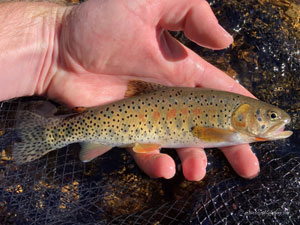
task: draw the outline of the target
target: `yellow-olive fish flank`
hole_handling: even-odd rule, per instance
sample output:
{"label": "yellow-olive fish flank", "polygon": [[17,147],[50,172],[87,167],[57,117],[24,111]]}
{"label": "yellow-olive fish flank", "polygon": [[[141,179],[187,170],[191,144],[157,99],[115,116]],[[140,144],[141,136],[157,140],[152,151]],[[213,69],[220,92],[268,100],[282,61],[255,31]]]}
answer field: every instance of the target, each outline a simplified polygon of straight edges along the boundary
{"label": "yellow-olive fish flank", "polygon": [[127,98],[113,103],[97,107],[84,109],[80,108],[78,114],[61,117],[52,117],[48,118],[32,112],[24,111],[19,114],[17,128],[21,142],[14,143],[13,156],[19,164],[35,160],[53,150],[78,142],[82,143],[82,150],[80,154],[81,161],[89,161],[114,147],[132,147],[135,152],[146,153],[160,148],[201,147],[215,147],[228,146],[259,141],[275,140],[288,137],[293,133],[289,131],[283,131],[283,126],[290,122],[290,118],[288,114],[276,107],[258,100],[232,93],[207,89],[195,88],[168,87],[137,81],[133,81],[128,84]]}

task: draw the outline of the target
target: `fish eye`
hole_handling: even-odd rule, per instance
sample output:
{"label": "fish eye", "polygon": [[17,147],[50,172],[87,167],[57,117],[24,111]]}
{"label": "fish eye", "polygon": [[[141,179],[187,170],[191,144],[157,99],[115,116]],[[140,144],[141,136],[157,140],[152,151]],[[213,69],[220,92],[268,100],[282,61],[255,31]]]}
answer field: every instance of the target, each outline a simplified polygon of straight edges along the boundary
{"label": "fish eye", "polygon": [[278,114],[274,111],[270,111],[268,112],[268,116],[271,120],[275,120],[279,119],[279,118]]}

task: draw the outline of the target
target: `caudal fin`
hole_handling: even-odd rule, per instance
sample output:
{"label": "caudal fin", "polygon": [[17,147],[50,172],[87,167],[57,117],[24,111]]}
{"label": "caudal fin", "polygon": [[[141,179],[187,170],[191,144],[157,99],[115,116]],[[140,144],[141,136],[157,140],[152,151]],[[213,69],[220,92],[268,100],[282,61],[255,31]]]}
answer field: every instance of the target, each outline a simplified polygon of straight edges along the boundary
{"label": "caudal fin", "polygon": [[41,157],[47,153],[57,148],[56,146],[47,139],[47,126],[52,123],[55,123],[57,119],[55,118],[47,118],[35,113],[28,111],[22,111],[18,113],[17,120],[17,134],[20,141],[15,143],[13,147],[13,152],[12,154],[17,164],[23,164],[37,159]]}

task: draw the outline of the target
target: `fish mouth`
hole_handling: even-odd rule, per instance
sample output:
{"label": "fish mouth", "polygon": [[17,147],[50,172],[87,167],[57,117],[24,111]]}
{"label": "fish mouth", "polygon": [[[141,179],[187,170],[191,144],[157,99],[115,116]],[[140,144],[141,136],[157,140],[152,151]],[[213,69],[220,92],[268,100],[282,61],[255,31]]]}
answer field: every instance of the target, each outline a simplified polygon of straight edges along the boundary
{"label": "fish mouth", "polygon": [[288,118],[283,121],[269,128],[265,133],[262,138],[265,138],[269,140],[275,140],[282,139],[290,137],[293,133],[293,132],[288,130],[284,130],[285,126],[285,125],[289,123],[291,119],[289,118]]}

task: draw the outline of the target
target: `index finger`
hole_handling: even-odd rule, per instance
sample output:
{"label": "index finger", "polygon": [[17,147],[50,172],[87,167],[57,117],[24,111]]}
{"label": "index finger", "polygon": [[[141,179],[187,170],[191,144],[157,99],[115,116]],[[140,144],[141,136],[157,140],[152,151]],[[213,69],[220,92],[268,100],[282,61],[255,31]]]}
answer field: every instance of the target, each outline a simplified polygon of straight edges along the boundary
{"label": "index finger", "polygon": [[195,57],[195,61],[196,63],[200,63],[201,66],[202,64],[202,71],[199,71],[198,78],[196,81],[196,86],[198,86],[206,88],[211,88],[235,93],[244,95],[249,97],[256,98],[253,94],[249,92],[246,88],[241,85],[235,80],[219,69],[214,66],[203,59],[197,55],[193,57]]}
{"label": "index finger", "polygon": [[[180,86],[185,85],[192,86],[196,86],[205,88],[209,88],[226,91],[232,92],[255,98],[252,94],[236,81],[230,77],[225,73],[211,64],[206,61],[190,49],[180,43],[176,40],[168,33],[164,32],[163,36],[166,43],[168,43],[164,45],[168,46],[170,52],[172,52],[172,49],[181,49],[180,51],[186,55],[179,60],[175,60],[171,61],[164,59],[160,61],[162,70],[161,72],[168,81],[175,85]],[[176,48],[173,46],[177,46]]]}
{"label": "index finger", "polygon": [[[171,0],[165,0],[159,25],[165,29],[172,30],[183,30],[186,36],[200,45],[214,49],[219,49],[224,48],[231,44],[233,39],[219,24],[215,16],[208,3],[204,0],[179,0],[175,2]],[[251,97],[255,97],[252,94],[230,77],[223,72],[201,58],[192,51],[181,44],[180,44],[165,31],[162,36],[168,48],[170,48],[170,52],[174,53],[178,49],[183,49],[177,52],[185,52],[186,56],[184,60],[179,60],[166,64],[169,66],[168,73],[176,78],[169,77],[172,83],[178,85],[181,80],[184,81],[179,84],[186,84],[192,83],[200,87],[217,89],[226,91],[233,92]],[[173,46],[177,46],[181,45],[181,48]]]}
{"label": "index finger", "polygon": [[208,3],[204,0],[179,0],[175,1],[169,0],[164,5],[162,12],[162,17],[159,23],[164,29],[171,30],[183,30],[186,36],[191,40],[202,46],[207,47],[213,49],[221,49],[227,47],[231,44],[233,40],[231,35],[224,30],[219,24],[217,19]]}

